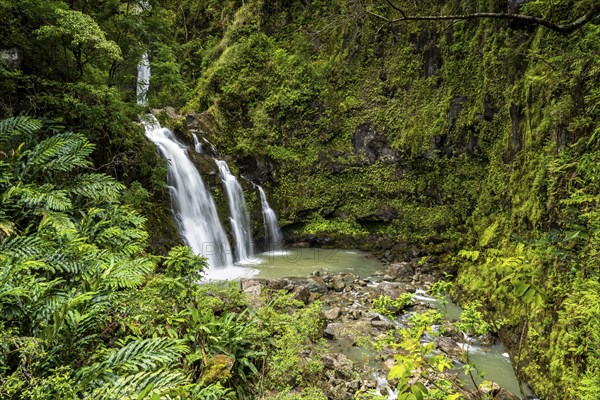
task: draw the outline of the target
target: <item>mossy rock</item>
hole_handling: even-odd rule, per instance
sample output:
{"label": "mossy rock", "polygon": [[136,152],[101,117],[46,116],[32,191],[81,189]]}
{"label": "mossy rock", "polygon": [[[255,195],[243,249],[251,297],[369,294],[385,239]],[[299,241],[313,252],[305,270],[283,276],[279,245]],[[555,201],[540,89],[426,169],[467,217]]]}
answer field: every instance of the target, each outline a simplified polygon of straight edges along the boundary
{"label": "mossy rock", "polygon": [[202,381],[206,384],[211,384],[217,382],[226,382],[231,376],[231,371],[233,367],[234,363],[234,359],[226,355],[220,354],[212,357],[207,363],[205,371],[202,375]]}

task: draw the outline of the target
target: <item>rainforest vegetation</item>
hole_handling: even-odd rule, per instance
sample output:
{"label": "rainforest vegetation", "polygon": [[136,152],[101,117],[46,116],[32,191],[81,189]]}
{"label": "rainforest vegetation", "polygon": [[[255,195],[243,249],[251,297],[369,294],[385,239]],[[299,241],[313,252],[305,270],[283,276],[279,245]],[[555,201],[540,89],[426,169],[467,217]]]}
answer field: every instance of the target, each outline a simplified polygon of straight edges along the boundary
{"label": "rainforest vegetation", "polygon": [[[542,399],[599,399],[600,393],[600,17],[598,0],[269,0],[69,0],[0,0],[0,399],[126,399],[327,398],[319,388],[322,321],[318,302],[302,306],[291,295],[272,291],[258,308],[234,284],[197,284],[207,262],[181,243],[173,219],[166,180],[167,164],[144,135],[138,116],[147,110],[136,104],[136,65],[147,51],[153,68],[148,96],[150,109],[172,108],[196,121],[200,129],[240,173],[267,189],[289,242],[360,248],[391,260],[436,256],[452,283],[451,295],[463,304],[478,301],[478,313],[512,350],[516,371]],[[563,27],[585,17],[585,21],[568,33],[519,18],[487,18],[411,20],[407,16],[462,16],[482,14],[520,14]],[[185,119],[164,112],[161,120],[191,145],[191,136]]]}

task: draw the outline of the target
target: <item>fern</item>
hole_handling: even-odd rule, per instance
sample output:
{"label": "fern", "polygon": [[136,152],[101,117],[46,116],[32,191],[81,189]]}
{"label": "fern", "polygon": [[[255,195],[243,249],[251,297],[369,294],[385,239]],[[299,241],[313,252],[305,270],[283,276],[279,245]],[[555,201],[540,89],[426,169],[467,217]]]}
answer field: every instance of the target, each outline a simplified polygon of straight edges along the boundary
{"label": "fern", "polygon": [[113,178],[104,174],[83,174],[74,179],[67,189],[70,193],[88,198],[95,201],[114,202],[118,199],[125,186],[118,182]]}
{"label": "fern", "polygon": [[11,257],[27,258],[41,255],[45,249],[40,238],[36,236],[15,236],[0,242],[0,254],[4,254]]}
{"label": "fern", "polygon": [[126,259],[117,259],[112,256],[108,263],[108,267],[102,274],[102,285],[112,289],[133,288],[142,284],[144,277],[154,269],[155,264],[151,259],[141,257],[130,260]]}
{"label": "fern", "polygon": [[153,372],[139,372],[135,374],[118,377],[118,378],[103,385],[103,387],[95,389],[89,399],[100,400],[127,399],[174,398],[167,395],[177,388],[186,385],[188,382],[187,378],[181,372],[172,372],[166,369],[161,369]]}
{"label": "fern", "polygon": [[[189,352],[189,348],[180,340],[161,338],[153,338],[149,339],[139,339],[131,341],[118,349],[109,350],[103,361],[97,362],[88,367],[81,368],[77,373],[78,382],[85,387],[89,385],[103,387],[94,391],[96,396],[104,395],[104,393],[112,393],[120,387],[126,387],[130,384],[122,383],[136,380],[136,384],[129,387],[129,393],[139,393],[147,387],[139,384],[146,378],[150,378],[150,383],[154,374],[171,365],[183,355]],[[112,389],[107,389],[106,382],[113,382]],[[107,397],[94,397],[98,399]]]}
{"label": "fern", "polygon": [[72,208],[72,204],[65,191],[61,190],[55,190],[54,186],[50,184],[46,184],[41,186],[31,185],[21,185],[11,187],[5,194],[3,198],[4,202],[14,199],[18,199],[17,205],[25,206],[29,208],[38,210],[38,214],[42,210],[65,211]]}
{"label": "fern", "polygon": [[47,210],[43,212],[43,217],[38,228],[41,232],[44,228],[53,228],[53,232],[58,235],[65,235],[76,232],[76,227],[74,223],[66,213]]}
{"label": "fern", "polygon": [[88,158],[94,147],[83,135],[68,132],[56,135],[43,141],[36,145],[34,149],[26,153],[27,157],[26,163],[22,173],[22,177],[28,176],[40,172],[48,173],[59,172],[67,172],[72,171],[78,168],[85,168],[92,165]]}
{"label": "fern", "polygon": [[24,134],[25,135],[30,135],[40,129],[42,125],[39,121],[28,116],[16,116],[18,117],[7,118],[9,119],[0,120],[0,141],[4,141],[16,136]]}

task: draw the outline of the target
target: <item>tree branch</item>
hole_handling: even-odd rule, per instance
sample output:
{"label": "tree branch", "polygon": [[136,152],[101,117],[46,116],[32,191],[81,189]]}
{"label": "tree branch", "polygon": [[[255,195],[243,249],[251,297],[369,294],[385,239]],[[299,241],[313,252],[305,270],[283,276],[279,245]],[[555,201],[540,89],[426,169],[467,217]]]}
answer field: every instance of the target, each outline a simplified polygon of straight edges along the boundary
{"label": "tree branch", "polygon": [[540,25],[557,32],[565,34],[571,33],[584,25],[600,13],[600,2],[594,5],[586,14],[575,20],[569,23],[563,24],[558,24],[539,17],[517,14],[489,13],[478,13],[462,15],[419,16],[408,15],[389,0],[385,0],[392,8],[400,13],[402,17],[391,21],[391,22],[414,21],[458,20],[483,19],[501,19],[521,21],[533,25]]}

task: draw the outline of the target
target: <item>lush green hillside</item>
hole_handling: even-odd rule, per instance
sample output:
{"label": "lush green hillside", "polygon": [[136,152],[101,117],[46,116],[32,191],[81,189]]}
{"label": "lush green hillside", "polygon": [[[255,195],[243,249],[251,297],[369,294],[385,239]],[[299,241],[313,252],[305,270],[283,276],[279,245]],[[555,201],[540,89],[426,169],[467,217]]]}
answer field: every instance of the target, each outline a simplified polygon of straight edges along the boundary
{"label": "lush green hillside", "polygon": [[[137,322],[97,318],[99,310],[124,308],[129,287],[144,287],[149,298],[158,290],[169,299],[168,262],[158,262],[148,253],[166,254],[178,241],[170,213],[165,177],[166,166],[135,122],[142,109],[135,105],[135,68],[142,53],[150,51],[153,74],[149,99],[151,107],[173,106],[193,115],[206,135],[245,176],[267,188],[290,239],[318,244],[358,246],[395,258],[441,255],[441,267],[456,276],[456,297],[483,301],[486,315],[520,361],[517,369],[542,398],[598,398],[600,391],[600,289],[598,257],[600,234],[599,194],[600,34],[598,15],[569,35],[516,20],[393,21],[401,16],[386,0],[149,1],[150,8],[142,9],[137,1],[62,1],[0,0],[0,43],[4,62],[0,62],[0,117],[28,114],[42,121],[40,126],[0,126],[2,137],[2,263],[26,270],[27,282],[8,280],[16,291],[0,292],[3,312],[18,303],[21,310],[1,322],[6,345],[3,349],[3,387],[2,396],[15,399],[33,367],[14,358],[49,360],[54,364],[36,364],[34,375],[59,391],[76,377],[79,393],[91,393],[102,378],[92,369],[117,349],[114,338],[144,340],[152,336],[135,330]],[[537,16],[558,24],[572,22],[598,5],[596,0],[570,0],[414,2],[399,1],[392,3],[410,15],[445,15],[490,12]],[[110,281],[110,262],[102,258],[107,280],[93,280],[82,266],[75,272],[37,265],[48,248],[86,263],[101,254],[140,265],[132,281]],[[64,131],[79,132],[78,143],[47,158],[76,154],[83,159],[68,169],[36,176],[27,168],[40,144]],[[122,248],[97,232],[98,213],[109,213],[108,223],[135,231],[135,249]],[[76,326],[94,337],[57,362],[47,356]],[[68,184],[76,175],[94,172],[101,183],[92,193],[78,193]],[[156,369],[165,368],[190,350],[172,342]],[[81,319],[98,302],[88,325],[62,325],[67,315]],[[39,237],[28,254],[14,253],[15,241]],[[107,303],[96,299],[109,288],[126,294]],[[156,314],[166,318],[173,303],[156,304]],[[37,340],[44,340],[43,354],[26,354]],[[23,294],[41,284],[44,296]],[[92,364],[86,363],[85,347],[95,354]],[[62,301],[55,300],[52,285],[59,285]],[[60,369],[87,366],[85,374]],[[111,377],[113,383],[125,376],[120,368]],[[187,129],[181,121],[170,121],[185,134]],[[173,335],[183,339],[187,326]],[[152,272],[161,276],[155,287]]]}
{"label": "lush green hillside", "polygon": [[[569,35],[514,21],[483,20],[385,23],[400,15],[385,2],[283,2],[249,3],[234,13],[224,32],[204,54],[197,92],[185,109],[214,116],[220,128],[210,136],[228,153],[241,160],[241,171],[269,181],[279,210],[291,236],[321,243],[348,243],[348,237],[370,249],[388,249],[402,257],[412,244],[424,254],[445,253],[449,270],[459,267],[457,295],[486,300],[488,316],[498,323],[522,361],[518,369],[543,397],[596,397],[598,388],[598,307],[598,218],[597,214],[598,126],[599,32],[597,19]],[[590,10],[593,1],[526,2],[519,7],[502,2],[426,2],[416,6],[397,2],[410,14],[453,14],[481,12],[519,12],[565,23]]]}

